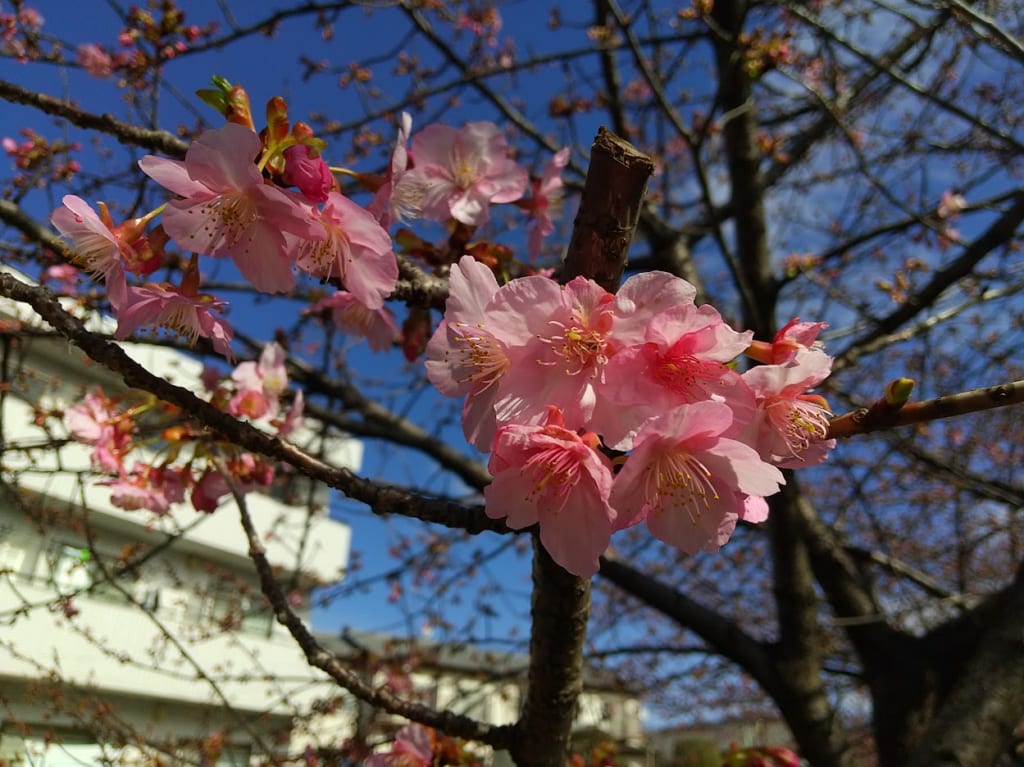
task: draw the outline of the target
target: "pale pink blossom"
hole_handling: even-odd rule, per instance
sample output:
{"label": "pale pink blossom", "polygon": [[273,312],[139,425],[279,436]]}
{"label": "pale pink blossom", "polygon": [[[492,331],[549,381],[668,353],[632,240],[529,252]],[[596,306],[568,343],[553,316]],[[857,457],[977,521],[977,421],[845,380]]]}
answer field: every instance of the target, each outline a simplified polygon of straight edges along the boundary
{"label": "pale pink blossom", "polygon": [[774,494],[784,482],[781,471],[761,459],[754,448],[724,436],[732,427],[733,411],[722,402],[704,401],[680,407],[665,415],[647,422],[637,435],[634,449],[616,478],[609,501],[620,516],[620,528],[644,519],[655,538],[691,554],[701,551],[716,552],[730,537],[738,519],[745,515],[756,516],[757,506],[747,507],[747,496],[763,497]]}
{"label": "pale pink blossom", "polygon": [[522,529],[538,523],[541,543],[555,562],[570,572],[586,578],[597,572],[600,556],[608,546],[617,515],[608,501],[612,485],[612,469],[610,461],[596,449],[598,438],[590,433],[581,436],[565,428],[561,413],[557,408],[550,406],[545,424],[530,426],[511,424],[501,427],[496,434],[493,451],[488,467],[494,479],[484,490],[487,516],[504,519],[511,529]]}
{"label": "pale pink blossom", "polygon": [[124,471],[124,455],[130,450],[131,438],[135,430],[133,421],[119,412],[114,402],[98,389],[91,392],[79,403],[66,409],[63,416],[64,422],[74,438],[80,442],[93,446],[92,460],[95,465],[106,472],[118,474]]}
{"label": "pale pink blossom", "polygon": [[91,76],[103,79],[108,78],[112,74],[114,62],[111,56],[99,44],[90,43],[80,45],[77,50],[76,59],[77,63],[85,69]]}
{"label": "pale pink blossom", "polygon": [[765,364],[784,364],[793,360],[799,351],[811,349],[821,349],[823,345],[817,338],[821,331],[828,326],[825,322],[802,322],[798,316],[792,319],[776,333],[771,343],[754,340],[745,352],[747,356]]}
{"label": "pale pink blossom", "polygon": [[265,346],[258,361],[247,361],[240,363],[232,373],[231,377],[236,387],[236,393],[228,403],[228,411],[233,415],[256,419],[264,416],[275,417],[278,413],[280,396],[287,389],[288,383],[284,350],[277,342],[271,342]]}
{"label": "pale pink blossom", "polygon": [[367,210],[337,192],[331,192],[317,221],[323,230],[321,239],[299,241],[297,248],[297,262],[299,267],[323,280],[339,278],[347,290],[369,309],[380,309],[394,288],[398,277],[398,268],[390,237]]}
{"label": "pale pink blossom", "polygon": [[686,404],[713,399],[725,401],[734,411],[734,416],[749,421],[753,414],[753,398],[740,376],[726,365],[749,347],[752,332],[739,333],[725,324],[718,312],[709,305],[698,306],[685,302],[655,314],[647,326],[644,343],[631,346],[621,351],[612,358],[605,370],[606,385],[601,394],[615,406],[603,409],[595,418],[594,428],[601,432],[609,446],[618,449],[629,449],[631,436],[647,419]]}
{"label": "pale pink blossom", "polygon": [[605,381],[604,371],[613,347],[614,296],[592,281],[578,276],[563,287],[544,277],[530,276],[515,280],[502,288],[487,311],[488,322],[499,328],[508,348],[509,368],[493,405],[498,423],[538,423],[551,404],[562,408],[566,424],[573,429],[587,427],[598,401],[598,391]]}
{"label": "pale pink blossom", "polygon": [[675,306],[695,303],[696,288],[685,280],[669,273],[656,270],[635,275],[625,280],[615,296],[614,308],[615,322],[615,337],[618,344],[626,346],[646,341],[647,328],[653,318]]}
{"label": "pale pink blossom", "polygon": [[90,275],[103,278],[111,306],[117,314],[126,302],[127,284],[123,264],[132,258],[131,248],[116,236],[85,201],[75,195],[67,195],[62,198],[62,207],[56,209],[51,216],[52,223],[71,243],[76,259]]}
{"label": "pale pink blossom", "polygon": [[299,144],[284,150],[285,167],[283,177],[285,183],[298,188],[307,201],[315,203],[325,203],[334,185],[334,179],[328,166],[321,156],[313,156],[309,145]]}
{"label": "pale pink blossom", "polygon": [[168,235],[183,250],[214,256],[230,256],[242,274],[259,290],[272,293],[289,291],[296,285],[291,269],[292,247],[284,236],[287,231],[301,240],[323,239],[324,231],[314,218],[312,207],[299,201],[296,196],[265,182],[255,162],[261,150],[260,138],[251,129],[228,122],[217,131],[206,131],[189,147],[184,162],[147,155],[138,163],[143,171],[168,190],[185,199],[169,201],[163,215],[163,225]]}
{"label": "pale pink blossom", "polygon": [[367,207],[384,229],[389,229],[392,223],[416,218],[420,216],[424,189],[420,184],[409,181],[400,183],[407,172],[409,165],[407,143],[411,131],[412,119],[408,113],[403,112],[400,119],[396,141],[384,180]]}
{"label": "pale pink blossom", "polygon": [[181,502],[184,498],[184,481],[183,470],[166,467],[156,467],[145,464],[137,463],[131,472],[123,475],[115,480],[104,480],[97,483],[111,488],[111,505],[130,511],[145,509],[161,515],[168,513],[172,504]]}
{"label": "pale pink blossom", "polygon": [[822,463],[835,445],[835,440],[827,438],[829,427],[830,413],[822,396],[807,394],[808,390],[821,383],[830,374],[832,359],[822,351],[810,350],[798,353],[792,362],[782,365],[759,365],[744,373],[742,377],[756,398],[756,416],[744,434],[744,440],[756,448],[763,459],[783,468],[797,468]]}
{"label": "pale pink blossom", "polygon": [[433,763],[433,735],[430,729],[415,723],[404,727],[396,733],[395,740],[392,744],[390,752],[374,754],[364,761],[364,767],[430,767]]}
{"label": "pale pink blossom", "polygon": [[938,242],[941,249],[945,249],[959,238],[959,231],[950,222],[959,218],[960,214],[967,206],[967,201],[963,195],[952,190],[946,190],[942,195],[936,210],[936,215],[939,220]]}
{"label": "pale pink blossom", "polygon": [[45,283],[54,283],[53,288],[59,295],[70,296],[77,294],[79,281],[82,272],[70,264],[57,264],[47,268],[41,276],[41,281]]}
{"label": "pale pink blossom", "polygon": [[145,286],[128,288],[125,304],[118,316],[118,326],[114,337],[122,341],[141,326],[152,325],[162,327],[184,336],[192,345],[200,335],[210,339],[215,350],[229,359],[233,356],[230,347],[233,331],[225,321],[216,315],[223,312],[227,303],[206,294],[189,295],[167,283],[149,283]]}
{"label": "pale pink blossom", "polygon": [[309,309],[306,313],[317,313],[326,309],[330,309],[332,319],[339,329],[350,334],[366,338],[371,349],[378,352],[388,350],[394,343],[399,331],[398,327],[390,310],[385,306],[378,309],[370,309],[345,290],[337,292],[319,301]]}
{"label": "pale pink blossom", "polygon": [[422,215],[429,219],[445,222],[452,218],[468,226],[479,226],[488,220],[490,204],[512,202],[521,198],[529,182],[527,171],[509,158],[506,138],[495,124],[488,122],[475,122],[458,129],[442,125],[430,125],[414,137],[412,143],[413,168],[398,181],[396,194],[402,194],[402,186],[416,184],[417,194],[422,193]]}
{"label": "pale pink blossom", "polygon": [[463,428],[468,442],[482,451],[490,449],[497,425],[494,410],[494,400],[498,393],[498,383],[509,369],[508,349],[504,340],[502,319],[495,319],[492,305],[499,288],[493,273],[488,267],[468,255],[452,266],[445,317],[426,346],[426,370],[429,381],[444,395],[450,397],[466,396],[463,411]]}
{"label": "pale pink blossom", "polygon": [[943,220],[955,219],[967,207],[967,202],[965,198],[961,193],[950,190],[945,190],[942,195],[936,210],[937,217]]}
{"label": "pale pink blossom", "polygon": [[567,147],[556,152],[554,156],[547,161],[541,178],[533,183],[533,196],[528,206],[532,223],[528,237],[528,254],[534,259],[539,256],[544,239],[554,231],[554,225],[551,215],[551,211],[560,207],[562,194],[561,170],[567,165],[571,150]]}

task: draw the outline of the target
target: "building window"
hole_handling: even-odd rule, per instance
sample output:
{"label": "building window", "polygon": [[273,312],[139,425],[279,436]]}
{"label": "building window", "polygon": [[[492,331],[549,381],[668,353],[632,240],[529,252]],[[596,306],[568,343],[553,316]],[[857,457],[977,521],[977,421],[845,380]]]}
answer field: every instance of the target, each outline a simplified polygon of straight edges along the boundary
{"label": "building window", "polygon": [[26,767],[102,767],[118,764],[121,754],[121,748],[96,743],[83,736],[66,735],[53,739],[46,739],[36,736],[17,738],[5,734],[3,751],[11,764]]}
{"label": "building window", "polygon": [[67,594],[83,591],[93,586],[103,576],[89,549],[59,543],[54,545],[50,557],[50,582],[63,593]]}
{"label": "building window", "polygon": [[[159,589],[139,582],[138,573],[133,570],[117,571],[116,558],[112,556],[105,557],[106,568],[102,567],[95,553],[88,548],[58,542],[52,546],[48,554],[50,583],[64,595],[88,592],[89,597],[120,601],[126,600],[121,588],[146,611],[155,612],[159,607]],[[104,569],[117,580],[117,586],[106,577]]]}
{"label": "building window", "polygon": [[270,635],[274,622],[274,617],[262,594],[244,587],[240,588],[238,583],[227,581],[219,581],[212,586],[205,602],[204,617],[209,623],[227,631],[238,630],[248,634],[266,637]]}

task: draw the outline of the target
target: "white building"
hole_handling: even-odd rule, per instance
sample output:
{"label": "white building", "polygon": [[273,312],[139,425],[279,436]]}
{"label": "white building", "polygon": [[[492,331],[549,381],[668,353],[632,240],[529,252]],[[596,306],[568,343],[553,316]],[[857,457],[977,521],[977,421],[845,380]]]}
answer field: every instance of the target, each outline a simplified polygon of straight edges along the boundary
{"label": "white building", "polygon": [[[52,441],[65,435],[37,407],[57,412],[80,399],[85,387],[124,388],[113,375],[88,360],[61,339],[37,335],[40,325],[25,306],[7,302],[0,305],[3,457],[0,479],[0,764],[23,767],[117,763],[195,762],[229,764],[248,763],[248,756],[286,751],[294,718],[304,713],[325,678],[310,668],[295,642],[265,608],[236,509],[226,501],[215,514],[199,514],[183,503],[162,519],[145,512],[126,512],[110,504],[110,489],[96,485],[90,469],[90,448],[71,443],[54,450]],[[290,506],[265,494],[249,493],[246,502],[272,562],[307,619],[312,586],[339,581],[347,565],[351,530],[319,509]],[[196,389],[201,366],[195,360],[165,348],[139,346],[128,351],[152,371]],[[346,439],[332,446],[329,459],[354,468],[361,462],[361,444]]]}

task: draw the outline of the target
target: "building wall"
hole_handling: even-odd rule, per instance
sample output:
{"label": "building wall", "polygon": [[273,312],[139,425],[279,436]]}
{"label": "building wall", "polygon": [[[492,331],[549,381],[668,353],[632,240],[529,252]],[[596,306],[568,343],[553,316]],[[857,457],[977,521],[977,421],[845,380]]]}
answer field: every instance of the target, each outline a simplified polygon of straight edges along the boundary
{"label": "building wall", "polygon": [[[145,747],[171,764],[198,760],[202,742],[223,765],[247,761],[249,753],[287,750],[292,726],[324,692],[324,675],[310,668],[297,644],[266,610],[236,510],[228,502],[214,514],[200,514],[184,504],[163,517],[116,508],[90,471],[90,449],[70,442],[57,449],[65,434],[55,418],[94,385],[112,393],[124,389],[116,376],[93,364],[62,340],[25,334],[5,347],[5,386],[0,389],[3,457],[0,479],[0,762],[34,767],[89,763],[114,753],[131,764]],[[308,620],[311,588],[343,578],[347,566],[351,530],[326,515],[326,492],[313,494],[319,510],[289,505],[280,498],[252,493],[246,503],[272,563],[294,587],[299,611]],[[126,345],[127,350],[147,367],[181,385],[198,388],[199,362],[169,349]],[[327,459],[356,469],[362,456],[359,442],[342,439],[327,446]],[[22,306],[0,301],[0,317],[30,319]],[[130,562],[138,565],[122,572],[118,568]]]}

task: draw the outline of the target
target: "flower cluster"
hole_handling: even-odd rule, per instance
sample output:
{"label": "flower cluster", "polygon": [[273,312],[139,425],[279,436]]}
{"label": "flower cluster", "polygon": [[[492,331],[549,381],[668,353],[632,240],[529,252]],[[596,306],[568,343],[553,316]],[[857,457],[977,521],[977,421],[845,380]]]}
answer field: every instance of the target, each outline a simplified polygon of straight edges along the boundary
{"label": "flower cluster", "polygon": [[[543,545],[558,563],[577,575],[593,575],[614,531],[645,521],[653,536],[686,552],[715,551],[728,540],[739,520],[762,521],[768,516],[766,499],[785,482],[779,468],[796,468],[822,462],[835,441],[827,439],[829,412],[823,398],[807,393],[827,377],[832,361],[815,343],[822,323],[789,322],[771,342],[755,342],[751,332],[736,332],[711,305],[696,306],[693,286],[662,271],[631,277],[614,296],[581,276],[562,286],[545,276],[526,276],[500,286],[489,268],[466,255],[452,269],[445,318],[427,346],[427,376],[443,395],[465,398],[462,421],[467,441],[491,455],[489,467],[495,480],[485,490],[487,514],[517,529],[537,524]],[[733,363],[743,353],[763,363],[740,374]],[[617,474],[608,454],[621,453]]]}
{"label": "flower cluster", "polygon": [[[92,446],[92,464],[109,477],[100,483],[111,488],[111,503],[126,510],[146,510],[165,515],[173,504],[184,502],[187,493],[195,510],[212,513],[232,488],[244,493],[270,484],[274,477],[274,469],[261,458],[214,439],[203,430],[192,428],[179,409],[150,397],[137,401],[125,398],[111,398],[96,390],[63,413],[64,424],[76,441]],[[288,388],[283,349],[274,342],[265,348],[258,361],[241,363],[228,377],[209,367],[202,375],[208,401],[227,412],[286,437],[302,425],[303,401],[301,390],[295,394],[287,410],[282,410],[282,399]],[[130,467],[127,461],[130,455],[136,458]]]}
{"label": "flower cluster", "polygon": [[[68,194],[51,217],[55,227],[71,241],[76,264],[105,285],[110,307],[118,322],[116,337],[122,339],[145,326],[163,327],[194,341],[199,337],[209,338],[215,350],[229,357],[233,332],[225,318],[227,302],[201,291],[198,256],[231,259],[244,278],[262,293],[288,293],[296,289],[296,271],[342,288],[311,307],[312,314],[327,309],[340,329],[368,337],[373,350],[390,348],[399,332],[385,301],[395,289],[399,268],[388,229],[393,223],[422,218],[462,228],[467,242],[473,231],[487,222],[492,204],[515,203],[528,213],[528,252],[535,257],[545,236],[553,231],[551,212],[555,207],[569,150],[558,152],[524,201],[531,180],[525,169],[513,160],[504,134],[491,122],[475,122],[460,128],[432,124],[413,136],[409,115],[402,115],[397,141],[384,177],[330,167],[321,154],[324,145],[304,123],[289,125],[285,101],[272,98],[267,108],[268,127],[257,133],[245,91],[215,77],[213,89],[199,92],[202,98],[222,111],[228,121],[221,128],[200,134],[181,161],[148,155],[139,160],[140,169],[175,197],[146,215],[116,225],[102,202],[98,213],[83,199]],[[178,283],[129,283],[128,274],[144,278],[164,263],[164,247],[170,242],[192,256]],[[339,191],[335,172],[355,177],[373,196],[365,208]],[[402,347],[419,354],[423,346],[407,339]],[[492,246],[484,241],[471,246],[486,251]],[[146,231],[158,216],[160,225]]]}

